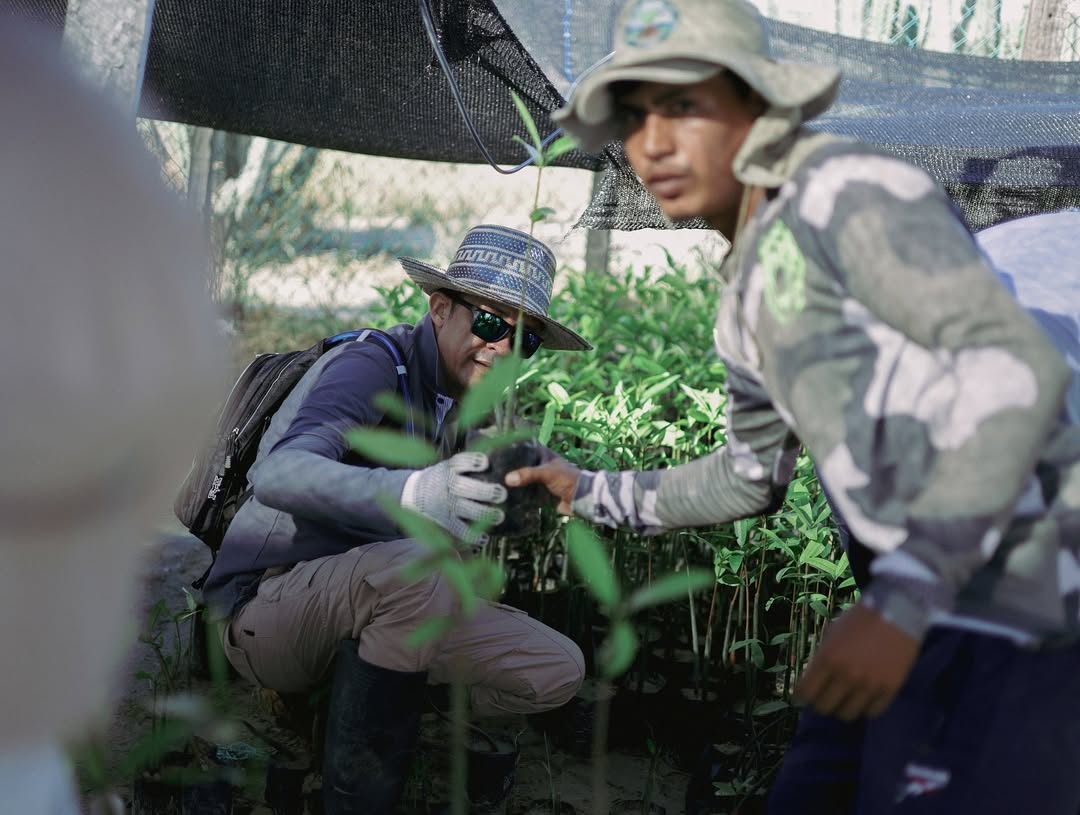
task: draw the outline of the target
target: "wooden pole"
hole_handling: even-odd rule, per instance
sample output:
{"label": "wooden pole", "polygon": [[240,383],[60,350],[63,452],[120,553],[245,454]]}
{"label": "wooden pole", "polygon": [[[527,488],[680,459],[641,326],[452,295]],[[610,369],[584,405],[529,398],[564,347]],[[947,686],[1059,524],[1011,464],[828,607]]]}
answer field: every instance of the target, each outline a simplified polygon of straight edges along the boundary
{"label": "wooden pole", "polygon": [[188,199],[193,208],[205,218],[208,218],[212,188],[211,174],[213,165],[214,141],[214,129],[201,127],[192,127],[188,175]]}
{"label": "wooden pole", "polygon": [[78,65],[89,82],[111,95],[133,121],[138,112],[155,0],[69,0],[63,38],[63,51]]}
{"label": "wooden pole", "polygon": [[1024,60],[1040,60],[1055,61],[1061,59],[1064,42],[1064,37],[1068,22],[1068,4],[1062,0],[1032,0],[1029,8],[1021,54]]}
{"label": "wooden pole", "polygon": [[[589,228],[586,235],[585,260],[585,273],[595,273],[606,274],[609,270],[609,263],[611,240],[610,230],[596,229]],[[590,201],[595,200],[596,196],[600,191],[605,171],[599,171],[594,174],[590,195]]]}

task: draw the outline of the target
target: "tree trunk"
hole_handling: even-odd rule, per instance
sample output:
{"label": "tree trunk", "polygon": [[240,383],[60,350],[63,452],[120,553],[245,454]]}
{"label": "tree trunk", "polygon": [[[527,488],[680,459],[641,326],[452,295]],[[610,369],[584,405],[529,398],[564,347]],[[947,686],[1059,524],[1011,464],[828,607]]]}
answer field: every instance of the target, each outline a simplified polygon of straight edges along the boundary
{"label": "tree trunk", "polygon": [[1021,56],[1026,60],[1060,60],[1062,53],[1068,20],[1068,4],[1059,0],[1031,0],[1026,24]]}
{"label": "tree trunk", "polygon": [[68,0],[62,48],[80,68],[91,84],[109,93],[133,120],[137,114],[142,86],[154,0]]}

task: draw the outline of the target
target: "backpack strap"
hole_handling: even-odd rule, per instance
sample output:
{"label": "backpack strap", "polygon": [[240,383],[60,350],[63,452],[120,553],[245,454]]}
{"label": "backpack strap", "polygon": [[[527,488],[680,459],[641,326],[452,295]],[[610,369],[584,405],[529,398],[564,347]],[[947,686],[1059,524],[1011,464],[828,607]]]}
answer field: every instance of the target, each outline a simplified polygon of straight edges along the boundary
{"label": "backpack strap", "polygon": [[408,387],[407,368],[405,364],[404,354],[398,342],[389,334],[378,329],[369,328],[348,331],[332,336],[324,341],[324,352],[342,343],[352,341],[361,342],[370,339],[375,341],[387,351],[394,363],[398,379],[398,387],[406,408],[406,432],[411,436],[415,436],[411,395]]}

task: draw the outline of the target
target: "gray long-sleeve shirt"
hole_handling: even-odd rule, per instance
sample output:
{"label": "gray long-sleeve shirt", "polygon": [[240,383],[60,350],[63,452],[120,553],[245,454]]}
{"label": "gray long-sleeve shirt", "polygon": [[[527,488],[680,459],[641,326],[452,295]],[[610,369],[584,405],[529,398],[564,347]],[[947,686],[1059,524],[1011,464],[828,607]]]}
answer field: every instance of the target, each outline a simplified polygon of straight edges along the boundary
{"label": "gray long-sleeve shirt", "polygon": [[858,538],[875,551],[874,582],[862,600],[917,638],[932,624],[956,625],[1032,641],[1080,631],[1080,429],[1063,421],[1063,398],[1071,373],[1035,322],[996,279],[943,191],[921,170],[872,148],[817,135],[814,148],[756,213],[727,259],[715,337],[718,352],[728,366],[728,444],[701,460],[660,472],[583,474],[575,496],[574,511],[590,519],[649,531],[720,522],[764,512],[788,483],[798,445],[805,445],[817,463],[822,480]]}

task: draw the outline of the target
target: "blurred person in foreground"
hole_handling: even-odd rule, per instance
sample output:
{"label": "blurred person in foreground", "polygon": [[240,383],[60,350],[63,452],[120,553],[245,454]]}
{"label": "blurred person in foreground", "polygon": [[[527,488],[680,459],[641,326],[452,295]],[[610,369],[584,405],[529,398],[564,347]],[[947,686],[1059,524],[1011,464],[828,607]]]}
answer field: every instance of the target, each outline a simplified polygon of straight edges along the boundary
{"label": "blurred person in foreground", "polygon": [[[1080,253],[1080,209],[1020,217],[980,231],[974,235],[989,264],[1010,293],[1025,307],[1073,370],[1065,404],[1067,422],[1080,426],[1080,281],[1074,271],[1074,260]],[[809,813],[850,812],[854,804],[866,735],[866,719],[847,721],[804,711],[798,732],[785,758],[784,789],[792,808]],[[876,554],[852,533],[840,510],[832,504],[834,522],[860,592],[868,589],[872,582],[871,568]],[[974,709],[976,716],[984,716],[985,710]]]}
{"label": "blurred person in foreground", "polygon": [[5,813],[78,813],[63,745],[108,712],[111,693],[123,682],[117,667],[133,644],[141,621],[138,610],[139,573],[152,544],[154,523],[166,516],[171,495],[191,458],[182,441],[198,433],[220,385],[211,345],[214,334],[212,309],[204,291],[206,264],[195,225],[159,181],[158,169],[137,138],[133,121],[123,119],[101,96],[81,86],[40,32],[11,25],[0,32],[0,364],[4,424],[0,428],[0,588],[0,785]]}
{"label": "blurred person in foreground", "polygon": [[[508,486],[542,481],[567,513],[648,533],[763,514],[781,505],[800,445],[813,456],[826,489],[858,538],[873,551],[872,582],[858,601],[828,626],[797,686],[797,695],[821,717],[867,723],[851,808],[825,805],[830,813],[1077,813],[1080,802],[1080,626],[1080,430],[1065,421],[1063,407],[1071,371],[1035,322],[997,280],[947,195],[925,172],[875,148],[810,130],[805,123],[831,106],[840,78],[834,69],[770,59],[765,21],[746,0],[629,0],[614,25],[615,54],[582,79],[557,119],[589,151],[620,138],[636,173],[672,220],[699,218],[732,239],[713,337],[727,368],[727,443],[707,457],[660,472],[582,472],[561,459],[507,475]],[[806,791],[818,781],[785,764],[771,793],[771,812],[805,814],[817,798]],[[833,746],[828,733],[816,745],[823,757]]]}

